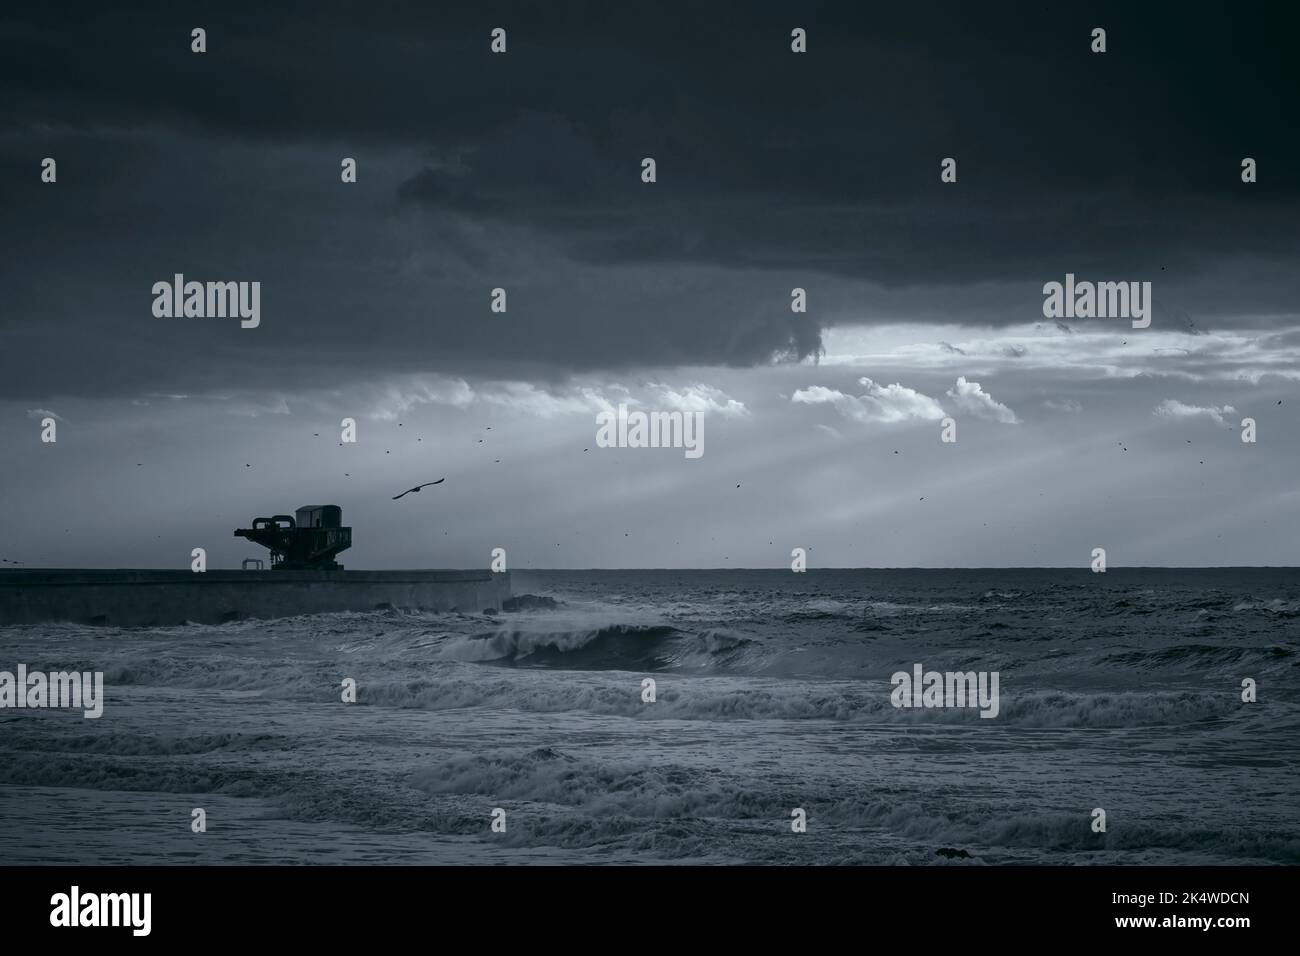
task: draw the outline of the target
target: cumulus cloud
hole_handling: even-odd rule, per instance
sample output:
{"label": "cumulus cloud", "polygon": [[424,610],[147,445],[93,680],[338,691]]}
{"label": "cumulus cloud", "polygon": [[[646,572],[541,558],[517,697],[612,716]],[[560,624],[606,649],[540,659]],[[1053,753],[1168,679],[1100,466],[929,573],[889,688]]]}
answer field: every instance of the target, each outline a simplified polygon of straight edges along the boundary
{"label": "cumulus cloud", "polygon": [[[834,368],[888,369],[891,376],[949,369],[952,375],[975,372],[989,378],[1014,367],[1019,384],[1032,372],[1045,372],[1062,382],[1109,381],[1118,385],[1122,379],[1173,380],[1182,383],[1288,383],[1300,380],[1300,332],[1293,317],[1289,328],[1273,328],[1274,317],[1243,319],[1241,328],[1194,336],[1181,329],[1154,327],[1127,339],[1097,325],[1076,328],[1071,335],[1060,334],[1050,323],[1022,324],[1001,328],[984,335],[946,325],[909,326],[897,323],[877,326],[847,325],[833,327],[824,334],[826,350],[819,364]],[[932,344],[936,340],[949,343],[952,348]],[[1167,385],[1157,390],[1166,394],[1174,389]],[[1046,388],[1042,395],[1051,395],[1055,389]],[[1162,396],[1154,394],[1152,404]]]}
{"label": "cumulus cloud", "polygon": [[1209,418],[1219,425],[1226,425],[1225,415],[1236,414],[1236,410],[1231,405],[1218,406],[1198,406],[1186,404],[1174,399],[1166,399],[1156,406],[1153,413],[1156,417],[1178,419],[1202,417]]}
{"label": "cumulus cloud", "polygon": [[939,403],[930,397],[897,383],[886,386],[879,385],[864,376],[858,383],[867,390],[859,397],[821,386],[814,386],[796,391],[791,398],[793,402],[809,404],[830,404],[845,417],[860,422],[896,423],[912,419],[927,420],[940,420],[946,415]]}
{"label": "cumulus cloud", "polygon": [[[627,390],[621,386],[606,386],[604,390],[589,386],[574,386],[550,389],[521,381],[488,381],[472,384],[461,378],[434,376],[421,376],[389,384],[373,402],[370,417],[384,421],[395,420],[413,408],[424,405],[438,405],[461,409],[477,406],[494,406],[542,418],[575,413],[593,413],[612,410],[617,402],[628,400]],[[615,393],[611,399],[605,392]]]}
{"label": "cumulus cloud", "polygon": [[662,383],[648,383],[635,391],[621,384],[573,384],[545,387],[522,381],[492,380],[472,383],[460,377],[419,376],[391,383],[370,399],[370,418],[386,421],[396,420],[412,408],[423,405],[441,405],[459,409],[492,406],[535,417],[550,418],[560,415],[614,412],[619,404],[715,414],[737,417],[749,414],[746,406],[716,387],[699,383],[678,387]]}
{"label": "cumulus cloud", "polygon": [[1009,407],[997,401],[988,393],[984,391],[979,383],[967,381],[962,375],[946,394],[954,400],[960,410],[969,414],[1006,424],[1017,424],[1021,421]]}
{"label": "cumulus cloud", "polygon": [[421,377],[390,384],[375,402],[370,417],[385,421],[394,420],[404,413],[415,407],[428,404],[447,405],[458,408],[468,407],[475,399],[475,392],[465,380],[439,377]]}
{"label": "cumulus cloud", "polygon": [[653,383],[648,387],[657,394],[659,403],[668,405],[672,409],[687,412],[706,412],[735,417],[747,415],[748,411],[743,403],[731,398],[717,388],[702,384],[694,384],[681,389],[676,389],[663,384]]}
{"label": "cumulus cloud", "polygon": [[35,419],[52,418],[58,421],[65,421],[62,417],[52,411],[45,409],[38,408],[36,409],[27,409],[26,414],[28,418]]}
{"label": "cumulus cloud", "polygon": [[506,382],[487,385],[478,390],[477,398],[480,402],[543,418],[550,418],[558,415],[567,414],[613,411],[615,403],[623,398],[623,388],[615,386],[608,390],[620,393],[612,399],[598,389],[586,386],[563,390],[549,390],[524,382]]}

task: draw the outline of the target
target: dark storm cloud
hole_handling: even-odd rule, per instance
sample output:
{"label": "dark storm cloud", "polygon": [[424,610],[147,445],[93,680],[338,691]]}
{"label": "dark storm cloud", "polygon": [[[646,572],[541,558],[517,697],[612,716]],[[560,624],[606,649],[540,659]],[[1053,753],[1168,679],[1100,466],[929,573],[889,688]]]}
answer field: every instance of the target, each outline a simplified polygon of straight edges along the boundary
{"label": "dark storm cloud", "polygon": [[[261,5],[14,12],[0,24],[0,239],[6,394],[299,386],[351,375],[438,368],[537,378],[641,364],[753,364],[817,353],[821,329],[861,282],[907,291],[907,305],[891,302],[890,320],[945,314],[949,321],[1020,321],[1034,308],[1042,282],[1074,270],[1123,280],[1151,275],[1217,284],[1195,303],[1224,315],[1293,312],[1297,290],[1296,65],[1275,12],[1222,5],[1146,11],[993,9],[964,5],[879,10],[856,4],[624,6]],[[149,285],[178,271],[199,279],[261,279],[268,319],[256,332],[149,317]],[[1018,305],[999,316],[980,291],[989,281],[1016,285]],[[818,309],[804,318],[788,312],[790,285],[816,285]],[[510,324],[487,314],[487,289],[510,288]],[[42,155],[59,157],[59,185],[44,187],[35,175]],[[1110,53],[1090,55],[1087,34],[1097,24],[1109,29]],[[1259,160],[1261,182],[1244,187],[1237,173],[1242,155]],[[359,183],[338,184],[338,158],[359,157]],[[489,55],[488,30],[509,29],[510,53]],[[938,183],[941,157],[958,157],[959,184]],[[789,29],[808,29],[810,54],[789,53]],[[208,29],[209,54],[189,53],[189,29]],[[641,157],[658,159],[659,183],[640,183]]]}
{"label": "dark storm cloud", "polygon": [[[963,283],[1086,270],[1193,271],[1232,256],[1253,257],[1273,265],[1274,302],[1293,300],[1289,263],[1300,249],[1296,180],[1288,171],[1300,143],[1289,100],[1300,78],[1265,17],[1235,11],[1182,9],[1177,20],[1117,10],[1087,14],[929,8],[910,16],[872,11],[745,17],[724,23],[689,17],[694,43],[656,43],[653,24],[614,77],[654,78],[658,94],[615,106],[579,91],[550,113],[523,110],[457,145],[456,162],[430,166],[403,184],[402,197],[447,211],[520,223],[559,237],[574,256],[592,262],[711,262],[733,267],[801,268],[894,285]],[[1239,163],[1246,154],[1273,170],[1268,183],[1242,188]],[[787,28],[796,22],[809,28],[812,53],[800,58],[785,51]],[[1087,49],[1090,27],[1100,22],[1110,30],[1111,52],[1096,56]],[[643,155],[657,159],[659,183],[640,188],[634,178]],[[939,184],[939,159],[958,158],[959,186]],[[574,38],[575,54],[602,41],[589,32]]]}

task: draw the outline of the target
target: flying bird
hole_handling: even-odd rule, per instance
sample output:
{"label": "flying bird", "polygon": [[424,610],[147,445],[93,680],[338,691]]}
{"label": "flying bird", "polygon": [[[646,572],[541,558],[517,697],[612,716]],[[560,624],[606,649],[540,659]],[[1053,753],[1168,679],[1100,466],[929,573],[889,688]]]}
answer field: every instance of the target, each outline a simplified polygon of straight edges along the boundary
{"label": "flying bird", "polygon": [[439,484],[446,480],[444,477],[437,480],[419,485],[407,490],[396,496],[394,496],[392,500],[397,500],[409,493],[417,493],[424,487]]}

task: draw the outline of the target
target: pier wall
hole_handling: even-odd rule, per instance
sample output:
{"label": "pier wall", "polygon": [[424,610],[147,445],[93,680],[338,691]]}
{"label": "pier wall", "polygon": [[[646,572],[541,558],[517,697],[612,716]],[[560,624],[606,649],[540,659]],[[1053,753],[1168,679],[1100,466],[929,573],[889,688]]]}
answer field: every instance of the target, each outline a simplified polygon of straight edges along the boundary
{"label": "pier wall", "polygon": [[154,570],[23,570],[0,570],[0,625],[60,621],[117,626],[168,626],[186,622],[217,623],[248,618],[269,618],[340,611],[367,611],[385,607],[447,611],[479,612],[490,609],[499,610],[510,594],[509,572],[434,570],[388,571],[267,571],[210,570],[205,572]]}

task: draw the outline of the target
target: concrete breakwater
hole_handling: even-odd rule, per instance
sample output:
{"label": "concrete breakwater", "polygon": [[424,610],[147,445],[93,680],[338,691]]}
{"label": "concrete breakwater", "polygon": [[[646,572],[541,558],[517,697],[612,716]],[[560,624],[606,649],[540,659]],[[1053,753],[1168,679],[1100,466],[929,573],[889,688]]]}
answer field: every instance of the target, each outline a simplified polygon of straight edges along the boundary
{"label": "concrete breakwater", "polygon": [[208,571],[107,569],[103,570],[26,569],[0,571],[0,625],[60,621],[113,626],[166,626],[187,623],[220,623],[247,618],[272,618],[304,614],[391,608],[466,612],[499,611],[510,595],[509,573],[483,570],[391,570],[357,571],[329,570]]}

